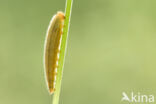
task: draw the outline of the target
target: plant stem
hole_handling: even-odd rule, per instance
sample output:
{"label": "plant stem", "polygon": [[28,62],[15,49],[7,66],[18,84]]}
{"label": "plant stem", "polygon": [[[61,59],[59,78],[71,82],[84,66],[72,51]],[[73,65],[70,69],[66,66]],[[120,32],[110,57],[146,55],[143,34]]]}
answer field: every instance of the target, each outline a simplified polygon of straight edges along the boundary
{"label": "plant stem", "polygon": [[65,17],[63,32],[61,44],[60,53],[58,64],[58,68],[56,82],[56,87],[55,87],[56,89],[53,96],[53,100],[52,104],[59,104],[59,98],[61,87],[61,82],[62,78],[63,70],[64,63],[66,50],[67,44],[68,33],[70,20],[71,14],[72,4],[73,0],[66,0],[66,4]]}

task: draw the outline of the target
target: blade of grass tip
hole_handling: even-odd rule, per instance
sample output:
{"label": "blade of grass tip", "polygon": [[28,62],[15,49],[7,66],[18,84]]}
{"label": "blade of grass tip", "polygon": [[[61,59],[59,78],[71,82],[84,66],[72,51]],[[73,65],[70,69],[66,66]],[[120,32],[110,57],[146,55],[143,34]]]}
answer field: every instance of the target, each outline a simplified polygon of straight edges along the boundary
{"label": "blade of grass tip", "polygon": [[59,104],[59,98],[61,87],[61,83],[63,70],[65,55],[66,51],[66,47],[68,34],[70,19],[71,15],[72,4],[73,0],[66,0],[65,17],[63,32],[61,44],[60,53],[60,57],[58,63],[58,71],[56,81],[56,87],[55,87],[56,89],[53,96],[53,100],[52,104]]}

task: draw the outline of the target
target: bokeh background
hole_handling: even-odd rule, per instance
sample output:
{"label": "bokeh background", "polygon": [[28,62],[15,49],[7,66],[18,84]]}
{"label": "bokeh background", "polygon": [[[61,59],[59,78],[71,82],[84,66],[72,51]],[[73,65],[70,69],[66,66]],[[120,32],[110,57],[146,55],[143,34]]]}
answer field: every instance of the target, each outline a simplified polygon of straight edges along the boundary
{"label": "bokeh background", "polygon": [[[74,0],[71,21],[70,30],[68,40],[68,45],[64,69],[62,88],[60,98],[60,104],[121,104],[122,92],[131,93],[132,91],[137,94],[139,92],[146,95],[151,94],[156,95],[156,16],[156,0]],[[0,104],[51,104],[51,97],[47,91],[44,78],[43,59],[43,53],[45,36],[47,28],[52,16],[58,11],[64,11],[65,5],[65,0],[0,0]]]}

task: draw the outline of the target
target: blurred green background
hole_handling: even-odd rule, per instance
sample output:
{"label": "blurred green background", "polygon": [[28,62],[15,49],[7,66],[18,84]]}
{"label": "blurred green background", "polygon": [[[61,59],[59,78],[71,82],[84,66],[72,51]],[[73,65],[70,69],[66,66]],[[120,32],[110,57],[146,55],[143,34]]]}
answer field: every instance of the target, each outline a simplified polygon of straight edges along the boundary
{"label": "blurred green background", "polygon": [[[142,94],[152,94],[156,95],[156,16],[156,0],[74,0],[71,21],[66,58],[65,62],[62,86],[60,100],[60,104],[121,104],[122,92],[130,93],[131,91],[138,92]],[[49,22],[54,14],[59,10],[64,11],[65,5],[65,0],[0,0],[0,104],[51,104],[51,98],[47,90],[44,77],[43,60],[43,54],[45,35]]]}

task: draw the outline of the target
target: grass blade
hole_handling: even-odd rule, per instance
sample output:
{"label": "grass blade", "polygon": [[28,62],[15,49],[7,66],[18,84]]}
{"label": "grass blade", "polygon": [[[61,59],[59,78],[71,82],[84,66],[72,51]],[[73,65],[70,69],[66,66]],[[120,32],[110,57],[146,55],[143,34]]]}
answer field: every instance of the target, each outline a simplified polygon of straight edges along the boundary
{"label": "grass blade", "polygon": [[66,49],[67,45],[67,41],[69,28],[71,13],[72,5],[73,0],[66,0],[66,4],[65,17],[63,32],[61,46],[60,51],[60,55],[58,63],[58,70],[56,82],[56,91],[55,91],[53,96],[53,100],[52,104],[59,104],[59,98],[61,87],[61,83],[63,71],[64,62],[65,58]]}

